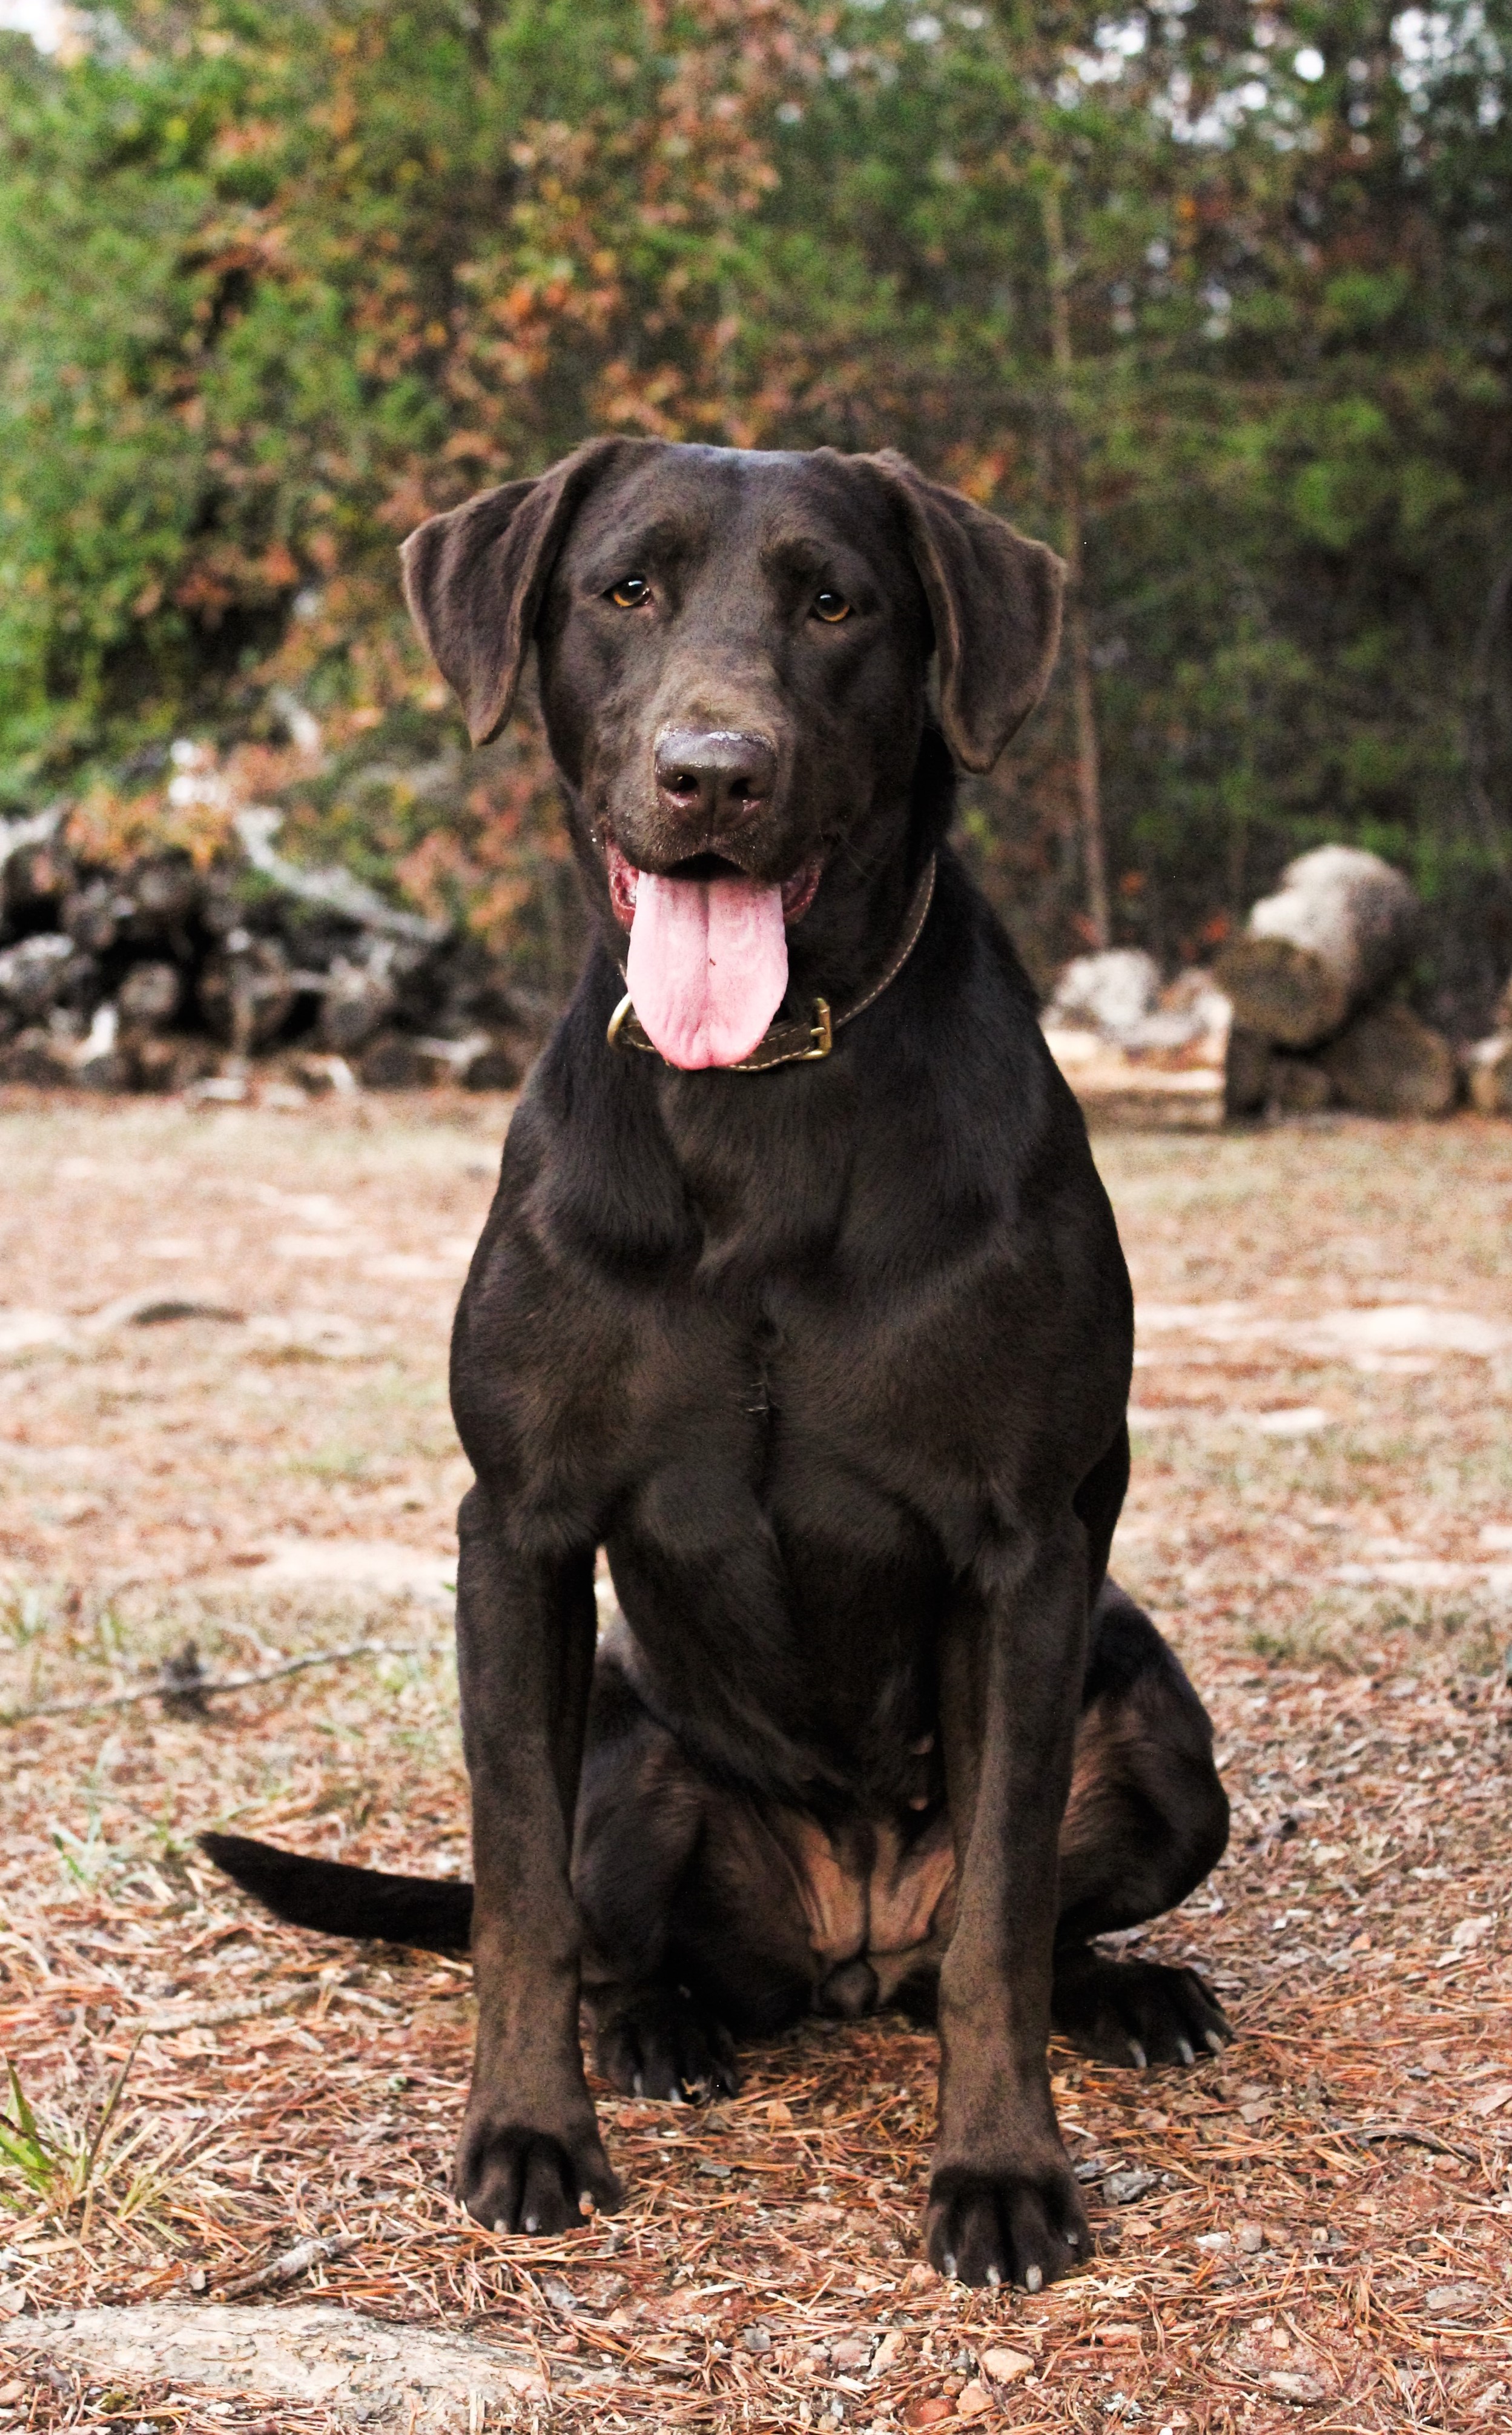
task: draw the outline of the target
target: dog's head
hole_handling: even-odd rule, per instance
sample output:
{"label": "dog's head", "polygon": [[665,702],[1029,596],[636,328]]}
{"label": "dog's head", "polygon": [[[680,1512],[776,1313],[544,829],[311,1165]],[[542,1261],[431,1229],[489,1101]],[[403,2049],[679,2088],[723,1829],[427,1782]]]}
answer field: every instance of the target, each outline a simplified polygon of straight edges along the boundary
{"label": "dog's head", "polygon": [[[748,452],[613,439],[593,441],[536,480],[509,483],[422,526],[404,546],[405,591],[420,631],[461,701],[474,743],[489,741],[508,717],[527,646],[536,642],[547,733],[572,804],[578,855],[607,917],[632,933],[631,986],[638,1010],[657,990],[648,945],[636,990],[636,938],[657,932],[657,969],[677,993],[692,933],[726,940],[730,971],[749,940],[768,994],[787,976],[785,933],[809,917],[815,935],[833,929],[847,884],[894,859],[906,840],[910,786],[925,724],[929,663],[937,656],[939,717],[954,757],[971,771],[988,768],[1044,690],[1057,641],[1062,568],[1054,554],[896,457]],[[695,1053],[674,1062],[730,1062],[730,1055]],[[705,1046],[726,1035],[694,1026]]]}

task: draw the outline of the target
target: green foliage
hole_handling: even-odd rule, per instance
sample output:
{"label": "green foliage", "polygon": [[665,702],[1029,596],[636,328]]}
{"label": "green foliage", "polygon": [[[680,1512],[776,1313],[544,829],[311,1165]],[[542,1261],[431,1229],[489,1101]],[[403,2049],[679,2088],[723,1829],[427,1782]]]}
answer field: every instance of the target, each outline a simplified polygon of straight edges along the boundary
{"label": "green foliage", "polygon": [[[92,2129],[87,2118],[70,2126],[55,2121],[41,2124],[26,2095],[14,2062],[6,2059],[9,2112],[0,2116],[0,2204],[22,2212],[28,2200],[39,2201],[61,2222],[77,2203],[91,2200],[103,2180],[117,2112],[143,2035],[139,2030],[130,2040],[126,2056],[113,2075]],[[145,2202],[149,2190],[140,2175],[128,2193],[123,2214],[134,2213]],[[141,2143],[140,2135],[112,2159],[112,2171],[118,2170]],[[10,2176],[20,2181],[21,2191],[6,2188]]]}
{"label": "green foliage", "polygon": [[[1512,957],[1512,0],[1456,0],[1428,15],[1356,0],[1277,9],[1202,0],[1160,12],[1010,0],[927,10],[902,0],[135,0],[66,62],[0,37],[0,796],[33,802],[188,731],[225,742],[274,737],[290,689],[320,716],[333,749],[321,778],[286,792],[296,824],[522,938],[558,983],[560,870],[539,751],[525,742],[481,788],[384,787],[371,769],[429,768],[455,731],[398,610],[393,544],[425,510],[545,462],[594,427],[761,445],[895,445],[1053,540],[1079,528],[1119,926],[1168,957],[1198,952],[1302,844],[1349,835],[1402,856],[1444,906],[1435,981],[1470,999]],[[1046,957],[1075,945],[1082,887],[1073,827],[1073,726],[1058,692],[1006,768],[972,790],[966,828],[986,876]]]}
{"label": "green foliage", "polygon": [[42,2133],[22,2086],[14,2063],[8,2058],[6,2066],[9,2088],[10,2118],[0,2117],[0,2162],[19,2175],[26,2188],[37,2197],[48,2198],[65,2167],[65,2160],[55,2151]]}

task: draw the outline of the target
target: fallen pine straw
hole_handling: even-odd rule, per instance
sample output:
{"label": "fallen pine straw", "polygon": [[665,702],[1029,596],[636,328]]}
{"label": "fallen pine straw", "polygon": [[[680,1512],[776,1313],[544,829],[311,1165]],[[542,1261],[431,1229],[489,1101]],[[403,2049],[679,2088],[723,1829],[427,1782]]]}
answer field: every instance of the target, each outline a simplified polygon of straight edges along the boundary
{"label": "fallen pine straw", "polygon": [[298,2280],[314,2267],[340,2255],[357,2244],[359,2236],[352,2232],[303,2240],[254,2271],[234,2279],[221,2288],[218,2296],[222,2301],[231,2301]]}
{"label": "fallen pine straw", "polygon": [[258,1997],[236,1999],[194,2008],[186,2012],[153,2015],[139,2024],[139,2034],[176,2035],[186,2031],[228,2026],[243,2021],[269,2017],[315,2000],[322,1991],[321,1981],[307,1981]]}
{"label": "fallen pine straw", "polygon": [[1398,2141],[1419,2146],[1431,2151],[1452,2156],[1472,2167],[1477,2163],[1476,2157],[1469,2150],[1438,2137],[1430,2132],[1403,2124],[1387,2124],[1377,2126],[1366,2126],[1356,2129],[1351,2135],[1366,2146],[1386,2141]]}
{"label": "fallen pine straw", "polygon": [[[42,2136],[77,2155],[134,2037],[141,2043],[93,2172],[90,2221],[10,2183],[0,2236],[0,2424],[329,2435],[362,2427],[524,2428],[569,2435],[782,2435],[1012,2428],[1015,2435],[1397,2435],[1407,2426],[1492,2435],[1512,2413],[1512,1972],[1507,1961],[1512,1703],[1499,1683],[1505,1605],[1333,1582],[1337,1569],[1405,1547],[1469,1566],[1485,1525],[1512,1526],[1504,1452],[1505,1369],[1459,1356],[1428,1367],[1357,1369],[1258,1335],[1229,1343],[1142,1338],[1141,1406],[1179,1417],[1142,1437],[1114,1570],[1150,1604],[1211,1704],[1235,1818],[1228,1857],[1178,1914],[1124,1941],[1130,1958],[1189,1960],[1213,1977],[1241,2036],[1216,2064],[1134,2076],[1053,2050],[1057,2100],[1100,2245],[1082,2273],[1036,2296],[944,2287],[919,2257],[937,2048],[902,2022],[818,2023],[742,2054],[742,2094],[706,2113],[596,2095],[627,2207],[553,2240],[500,2241],[463,2217],[448,2188],[473,2027],[467,1962],[327,1943],[277,1926],[199,1861],[192,1836],[215,1822],[376,1866],[440,1874],[462,1867],[467,1808],[448,1672],[338,1667],[297,1701],[256,1697],[198,1719],[145,1703],[103,1719],[82,1708],[9,1745],[0,1843],[0,2010]],[[196,1634],[224,1673],[234,1635],[270,1629],[253,1590],[215,1610],[189,1583],[154,1590],[198,1513],[206,1575],[253,1536],[403,1528],[434,1546],[464,1476],[440,1407],[446,1298],[386,1278],[381,1315],[404,1348],[387,1401],[335,1366],[258,1371],[216,1334],[191,1350],[150,1329],[89,1357],[32,1353],[9,1425],[48,1435],[7,1511],[26,1564],[0,1668],[9,1701],[74,1691]],[[1105,1145],[1101,1150],[1144,1301],[1327,1309],[1378,1242],[1400,1296],[1512,1317],[1512,1133],[1469,1125]],[[65,1147],[104,1162],[124,1130],[182,1163],[177,1193],[244,1191],[341,1195],[395,1251],[480,1217],[490,1175],[467,1182],[465,1136],[393,1123],[344,1138],[258,1114],[214,1142],[150,1108],[83,1116],[0,1181],[24,1210],[17,1259],[83,1258],[111,1201],[54,1223]],[[416,2392],[415,2344],[455,2340],[525,2379],[484,2402]],[[345,1646],[377,1617],[304,1600],[273,1607],[282,1647]],[[1306,1442],[1236,1436],[1223,1413],[1311,1405],[1336,1417]],[[92,1514],[55,1454],[99,1441],[120,1487]],[[364,2349],[387,2340],[411,2398],[369,2420]],[[318,2398],[261,2365],[278,2347],[332,2375]],[[312,2244],[341,2242],[287,2281],[224,2295]],[[157,2325],[250,2350],[134,2350]],[[62,1286],[40,1269],[14,1287],[38,1307],[61,1307]],[[370,1328],[381,1306],[353,1273],[341,1307]],[[99,2347],[60,2352],[62,2315],[95,2324]],[[143,1584],[109,1603],[95,1584],[129,1568]],[[276,1306],[260,1272],[236,1289]],[[213,1460],[209,1407],[229,1415]]]}
{"label": "fallen pine straw", "polygon": [[259,1687],[317,1667],[340,1665],[369,1657],[425,1657],[447,1645],[439,1639],[421,1644],[398,1644],[368,1639],[333,1649],[305,1651],[268,1667],[217,1677],[172,1669],[179,1661],[167,1660],[153,1682],[128,1690],[50,1701],[0,1713],[0,1725],[15,1726],[34,1720],[130,1707],[153,1700],[162,1700],[168,1708],[189,1706],[215,1696]]}

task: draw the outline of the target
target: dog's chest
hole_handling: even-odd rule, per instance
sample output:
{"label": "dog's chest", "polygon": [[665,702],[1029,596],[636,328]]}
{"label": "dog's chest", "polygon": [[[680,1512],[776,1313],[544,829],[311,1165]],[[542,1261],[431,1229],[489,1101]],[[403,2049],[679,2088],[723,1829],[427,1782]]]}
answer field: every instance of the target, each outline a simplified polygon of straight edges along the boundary
{"label": "dog's chest", "polygon": [[813,1275],[833,1259],[844,1234],[851,1161],[849,1092],[831,1086],[777,1107],[752,1100],[747,1095],[770,1087],[764,1078],[750,1077],[713,1102],[672,1091],[668,1124],[680,1183],[700,1243],[696,1278],[703,1292],[757,1297],[784,1277]]}
{"label": "dog's chest", "polygon": [[931,1721],[919,1667],[950,1584],[936,1493],[914,1448],[911,1420],[884,1373],[829,1330],[799,1324],[791,1313],[728,1335],[716,1364],[707,1338],[679,1360],[676,1332],[663,1347],[666,1363],[659,1403],[632,1431],[639,1474],[610,1534],[610,1557],[626,1613],[671,1704],[680,1714],[694,1679],[702,1711],[756,1701],[805,1744],[812,1733],[844,1747],[868,1778],[879,1770],[890,1786],[897,1746]]}
{"label": "dog's chest", "polygon": [[808,1293],[778,1292],[730,1310],[720,1298],[662,1313],[627,1381],[626,1449],[642,1481],[673,1472],[695,1474],[715,1503],[740,1493],[776,1521],[834,1497],[854,1511],[874,1499],[889,1505],[926,1480],[928,1444],[942,1442],[933,1425],[936,1391],[928,1377],[900,1378],[886,1333],[867,1327],[819,1274]]}

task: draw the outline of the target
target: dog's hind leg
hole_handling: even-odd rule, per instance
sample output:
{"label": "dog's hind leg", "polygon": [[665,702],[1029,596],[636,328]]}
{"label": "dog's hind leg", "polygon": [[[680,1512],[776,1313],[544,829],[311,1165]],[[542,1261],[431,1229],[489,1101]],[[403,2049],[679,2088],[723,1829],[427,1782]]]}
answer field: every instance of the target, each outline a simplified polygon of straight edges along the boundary
{"label": "dog's hind leg", "polygon": [[1180,1902],[1215,1865],[1227,1843],[1229,1806],[1213,1765],[1211,1724],[1179,1664],[1150,1620],[1126,1594],[1108,1581],[1094,1608],[1082,1710],[1074,1748],[1073,1782],[1059,1842],[1060,1896],[1052,2002],[1054,2024],[1072,2043],[1103,2061],[1136,2064],[1191,2062],[1203,2047],[1217,2052],[1232,2033],[1221,2010],[1196,1972],[1149,1962],[1114,1960],[1091,1949],[1091,1938],[1153,1918]]}
{"label": "dog's hind leg", "polygon": [[585,1930],[583,1990],[593,2029],[595,2067],[622,2094],[678,2101],[737,2092],[732,2041],[715,2011],[681,1981],[673,1951],[673,1915],[703,1830],[707,1788],[668,1732],[650,1716],[632,1684],[616,1634],[601,1647],[596,1662],[574,1848],[573,1888]]}
{"label": "dog's hind leg", "polygon": [[811,2008],[819,1977],[792,1856],[752,1799],[704,1775],[644,1705],[631,1679],[629,1646],[615,1633],[600,1647],[595,1671],[574,1853],[574,1891],[585,1930],[584,1984],[598,2071],[623,2093],[676,2100],[737,2093],[738,2081],[731,2033],[768,2035]]}

